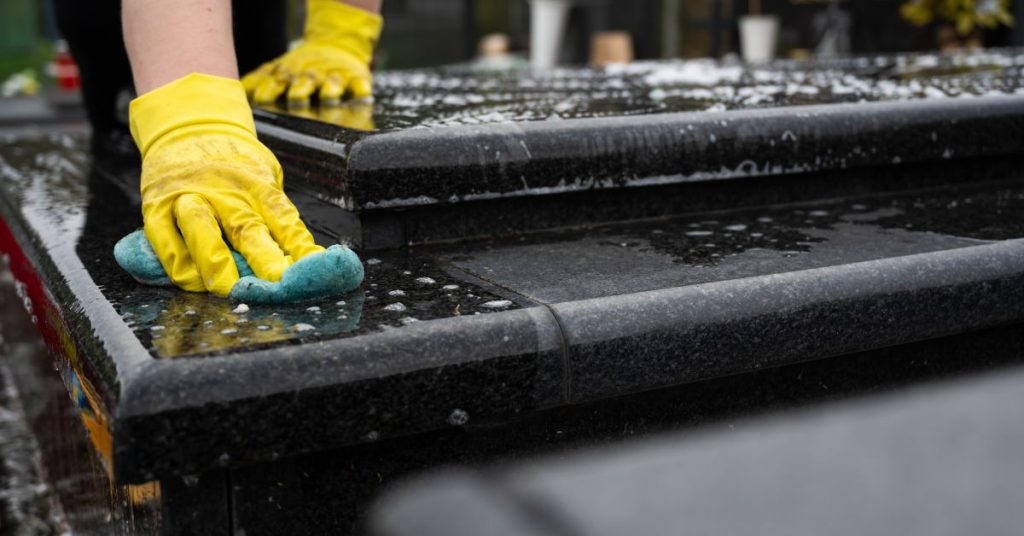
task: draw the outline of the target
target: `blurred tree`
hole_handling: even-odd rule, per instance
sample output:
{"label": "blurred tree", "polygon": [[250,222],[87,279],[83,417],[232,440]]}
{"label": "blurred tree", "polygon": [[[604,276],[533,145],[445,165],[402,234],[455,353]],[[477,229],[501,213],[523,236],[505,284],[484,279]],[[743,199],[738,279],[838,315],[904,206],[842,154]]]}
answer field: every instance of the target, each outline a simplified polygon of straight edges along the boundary
{"label": "blurred tree", "polygon": [[53,52],[52,42],[43,36],[43,30],[41,26],[43,2],[36,0],[0,0],[0,82],[15,73],[30,69],[40,73],[43,66],[51,60]]}

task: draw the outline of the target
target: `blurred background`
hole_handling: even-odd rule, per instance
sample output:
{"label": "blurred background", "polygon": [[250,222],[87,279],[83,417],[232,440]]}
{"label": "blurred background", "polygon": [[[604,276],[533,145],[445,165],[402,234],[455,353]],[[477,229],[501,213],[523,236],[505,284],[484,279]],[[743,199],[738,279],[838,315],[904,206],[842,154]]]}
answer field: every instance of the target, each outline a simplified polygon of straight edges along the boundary
{"label": "blurred background", "polygon": [[[564,5],[559,35],[551,54],[555,64],[595,63],[596,36],[609,35],[628,41],[624,52],[614,38],[607,43],[613,60],[670,58],[721,57],[741,52],[740,21],[748,14],[770,16],[776,23],[775,57],[798,58],[842,54],[867,54],[972,47],[1024,46],[1024,30],[1012,21],[1024,18],[1024,1],[1012,0],[384,0],[385,28],[376,58],[377,69],[400,69],[460,63],[487,54],[524,59],[515,65],[525,64],[531,44],[531,10],[539,3]],[[49,0],[2,0],[0,10],[0,98],[11,99],[45,95],[49,103],[73,108],[78,82],[73,62],[61,42]],[[304,1],[291,0],[287,25],[295,39],[301,36]],[[12,120],[31,111],[33,100],[0,109],[0,120]]]}

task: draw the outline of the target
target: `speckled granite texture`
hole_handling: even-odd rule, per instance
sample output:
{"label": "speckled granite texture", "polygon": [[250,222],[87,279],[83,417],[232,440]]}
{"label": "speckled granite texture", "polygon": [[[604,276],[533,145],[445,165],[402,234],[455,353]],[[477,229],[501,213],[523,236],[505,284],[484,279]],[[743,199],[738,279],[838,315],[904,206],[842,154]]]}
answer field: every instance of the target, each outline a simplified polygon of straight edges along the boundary
{"label": "speckled granite texture", "polygon": [[[354,213],[342,226],[358,245],[371,249],[453,240],[470,235],[501,234],[681,213],[681,209],[658,204],[665,194],[712,181],[756,183],[767,193],[777,188],[777,178],[851,168],[888,167],[1015,154],[1024,135],[1024,52],[1013,49],[988,53],[860,58],[829,62],[783,62],[761,67],[705,61],[646,63],[604,70],[566,69],[548,73],[481,73],[458,69],[379,74],[376,104],[317,110],[256,110],[261,139],[275,151],[292,176],[292,187]],[[542,204],[559,219],[517,217],[528,204]],[[632,207],[623,215],[623,201]]]}
{"label": "speckled granite texture", "polygon": [[1024,234],[1020,166],[975,160],[980,176],[997,175],[1001,180],[949,185],[941,179],[908,181],[914,188],[845,198],[696,214],[684,217],[541,234],[512,241],[496,240],[369,254],[365,285],[338,300],[242,311],[226,300],[142,287],[117,269],[109,253],[117,239],[138,225],[136,209],[80,155],[81,139],[60,136],[7,143],[2,152],[3,219],[10,237],[3,246],[17,278],[38,278],[46,291],[27,295],[37,322],[75,346],[56,345],[96,391],[97,410],[114,418],[112,462],[115,476],[124,483],[212,470],[444,428],[507,423],[536,411],[793,363],[891,346],[1024,320]]}

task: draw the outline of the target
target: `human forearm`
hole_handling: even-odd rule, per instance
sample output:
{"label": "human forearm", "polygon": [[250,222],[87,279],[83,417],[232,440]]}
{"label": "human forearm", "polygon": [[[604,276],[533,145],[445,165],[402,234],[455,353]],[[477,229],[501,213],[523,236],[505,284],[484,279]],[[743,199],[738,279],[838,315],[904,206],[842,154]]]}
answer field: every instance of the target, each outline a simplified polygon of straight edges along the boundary
{"label": "human forearm", "polygon": [[141,95],[191,73],[201,73],[237,79],[238,75],[233,40],[230,0],[123,0],[122,15],[126,48],[130,59],[137,93]]}
{"label": "human forearm", "polygon": [[380,11],[382,0],[337,0],[346,4],[374,13],[380,13]]}

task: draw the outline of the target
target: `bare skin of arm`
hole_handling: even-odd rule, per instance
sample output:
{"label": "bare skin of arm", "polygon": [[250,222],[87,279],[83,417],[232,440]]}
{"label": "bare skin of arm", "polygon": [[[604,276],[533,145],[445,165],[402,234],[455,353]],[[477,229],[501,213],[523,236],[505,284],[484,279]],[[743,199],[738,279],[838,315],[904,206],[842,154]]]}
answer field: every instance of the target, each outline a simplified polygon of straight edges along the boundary
{"label": "bare skin of arm", "polygon": [[[166,84],[190,73],[201,73],[236,79],[239,77],[234,50],[230,0],[123,0],[122,12],[125,41],[132,68],[136,90],[140,95]],[[344,3],[375,13],[379,12],[381,0],[346,0]]]}

